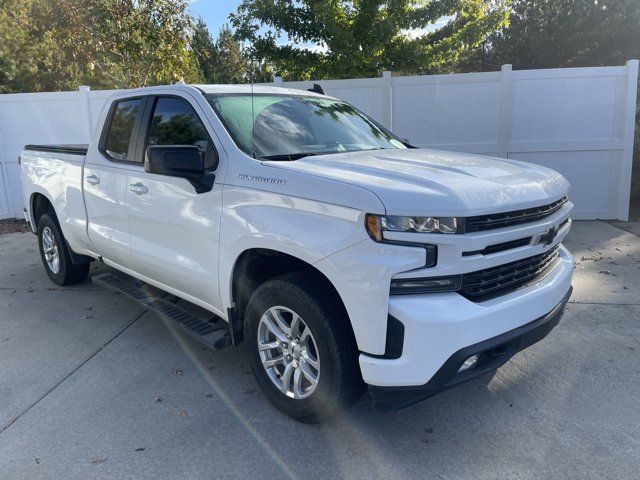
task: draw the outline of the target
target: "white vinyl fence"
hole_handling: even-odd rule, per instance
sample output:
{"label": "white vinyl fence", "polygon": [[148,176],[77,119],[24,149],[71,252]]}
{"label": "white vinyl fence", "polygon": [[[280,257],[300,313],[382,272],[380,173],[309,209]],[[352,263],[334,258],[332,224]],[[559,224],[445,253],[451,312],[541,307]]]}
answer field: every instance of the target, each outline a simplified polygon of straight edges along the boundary
{"label": "white vinyl fence", "polygon": [[[510,64],[503,66],[501,72],[395,77],[386,71],[381,78],[305,82],[284,82],[279,77],[273,82],[277,86],[306,89],[318,82],[327,93],[350,102],[417,146],[497,156],[528,161],[552,167],[565,175],[572,184],[571,200],[576,204],[574,219],[628,219],[638,72],[638,60],[631,60],[625,66],[607,67],[512,71]],[[20,216],[22,209],[17,161],[21,147],[27,143],[88,143],[92,128],[110,91],[90,91],[86,86],[75,92],[0,95],[0,218]]]}
{"label": "white vinyl fence", "polygon": [[117,91],[90,91],[88,87],[80,87],[78,91],[47,93],[0,94],[0,219],[23,216],[23,204],[17,159],[24,145],[29,144],[74,143],[88,143],[93,134],[92,130],[108,97]]}

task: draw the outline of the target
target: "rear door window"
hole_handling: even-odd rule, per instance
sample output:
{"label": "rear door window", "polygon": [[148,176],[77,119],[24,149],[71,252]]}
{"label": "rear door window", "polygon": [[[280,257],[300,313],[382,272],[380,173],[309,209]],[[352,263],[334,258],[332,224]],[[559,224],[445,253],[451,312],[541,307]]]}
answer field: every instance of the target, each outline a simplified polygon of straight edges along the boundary
{"label": "rear door window", "polygon": [[119,161],[133,161],[133,147],[132,142],[136,121],[141,113],[143,98],[136,98],[119,101],[115,104],[103,145],[103,151],[114,160]]}

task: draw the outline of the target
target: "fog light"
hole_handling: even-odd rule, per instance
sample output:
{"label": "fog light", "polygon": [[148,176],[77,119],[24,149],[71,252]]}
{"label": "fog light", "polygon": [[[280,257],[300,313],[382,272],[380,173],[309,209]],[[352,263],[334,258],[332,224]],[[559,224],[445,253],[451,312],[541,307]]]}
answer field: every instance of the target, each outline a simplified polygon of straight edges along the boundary
{"label": "fog light", "polygon": [[445,292],[456,291],[460,289],[461,280],[461,276],[456,276],[444,277],[422,278],[392,279],[390,293],[393,294],[411,294],[437,292]]}
{"label": "fog light", "polygon": [[475,354],[468,358],[459,369],[458,372],[459,373],[463,372],[472,368],[476,365],[479,359],[479,355]]}

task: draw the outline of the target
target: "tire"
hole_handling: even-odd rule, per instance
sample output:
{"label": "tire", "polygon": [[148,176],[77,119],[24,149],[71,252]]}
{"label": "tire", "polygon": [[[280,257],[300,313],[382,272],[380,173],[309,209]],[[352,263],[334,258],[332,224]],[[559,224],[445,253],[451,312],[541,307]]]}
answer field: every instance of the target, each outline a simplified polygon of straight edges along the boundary
{"label": "tire", "polygon": [[50,279],[55,283],[61,286],[76,284],[85,280],[89,271],[90,263],[75,265],[71,262],[71,256],[64,237],[56,220],[48,214],[43,214],[38,221],[38,242],[42,262],[46,272]]}
{"label": "tire", "polygon": [[[246,352],[255,378],[266,397],[278,410],[304,423],[318,423],[328,419],[353,403],[362,393],[364,385],[359,371],[357,346],[346,313],[339,301],[328,288],[322,288],[322,283],[315,275],[304,272],[283,275],[267,281],[258,287],[250,298],[245,315],[244,330]],[[268,325],[278,326],[274,312],[284,321],[286,326],[291,327],[297,314],[300,319],[292,332],[293,340],[284,348]],[[259,342],[265,345],[280,344],[277,348],[260,351]],[[262,363],[276,358],[276,365],[270,368]],[[315,387],[309,379],[315,376],[317,381]],[[293,370],[289,377],[285,374],[288,368]],[[300,343],[295,343],[295,337],[300,337]],[[286,329],[280,329],[281,333],[286,334]],[[285,395],[282,388],[289,390]],[[288,363],[286,353],[290,353]],[[285,378],[289,378],[285,388]],[[318,368],[313,367],[314,361]]]}

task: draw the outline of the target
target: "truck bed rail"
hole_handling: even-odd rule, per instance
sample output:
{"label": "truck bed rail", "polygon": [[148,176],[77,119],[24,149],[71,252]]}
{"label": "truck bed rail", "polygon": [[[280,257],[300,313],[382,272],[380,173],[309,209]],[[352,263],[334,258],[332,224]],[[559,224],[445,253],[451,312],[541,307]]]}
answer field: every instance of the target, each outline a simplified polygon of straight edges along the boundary
{"label": "truck bed rail", "polygon": [[62,153],[76,155],[86,155],[88,148],[88,144],[65,144],[43,145],[39,145],[29,144],[24,147],[25,150],[38,151],[57,153]]}

